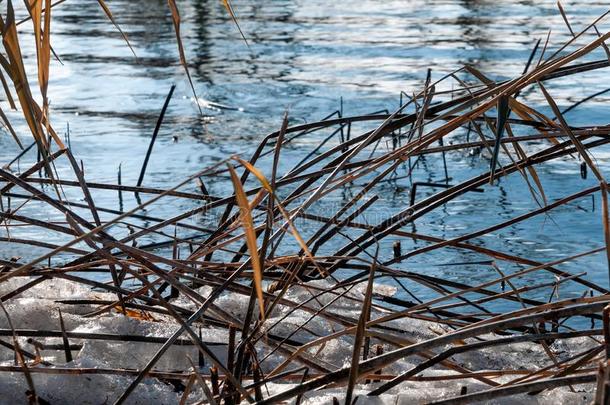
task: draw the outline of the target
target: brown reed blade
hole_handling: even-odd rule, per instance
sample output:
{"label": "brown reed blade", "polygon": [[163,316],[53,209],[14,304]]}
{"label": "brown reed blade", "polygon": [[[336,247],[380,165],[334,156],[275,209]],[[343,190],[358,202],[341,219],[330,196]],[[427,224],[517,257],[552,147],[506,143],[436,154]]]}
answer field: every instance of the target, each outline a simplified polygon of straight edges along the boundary
{"label": "brown reed blade", "polygon": [[235,195],[240,211],[240,221],[244,230],[250,254],[250,258],[253,268],[254,284],[259,304],[260,316],[264,319],[265,316],[263,294],[263,268],[258,254],[257,239],[254,229],[254,224],[252,219],[251,208],[242,186],[241,182],[233,167],[229,164],[228,166],[235,191]]}
{"label": "brown reed blade", "polygon": [[[121,35],[131,51],[137,60],[137,56],[126,34],[120,27],[116,21],[111,11],[107,5],[105,0],[97,0],[100,6],[108,18]],[[47,11],[45,17],[50,13]],[[47,3],[50,3],[50,0],[48,0]]]}
{"label": "brown reed blade", "polygon": [[201,115],[203,114],[195,89],[189,70],[181,37],[180,29],[181,23],[181,19],[178,7],[175,0],[168,0],[168,5],[170,9],[179,52],[179,58],[181,65],[182,65],[190,85],[197,106]]}
{"label": "brown reed blade", "polygon": [[347,388],[345,400],[345,405],[351,405],[352,401],[353,391],[359,376],[358,366],[359,366],[361,348],[364,341],[364,337],[366,328],[366,323],[369,317],[371,301],[372,301],[373,283],[375,272],[375,267],[374,263],[369,272],[369,276],[361,313],[356,330],[354,341],[354,345],[348,385]]}
{"label": "brown reed blade", "polygon": [[232,4],[230,0],[221,0],[223,5],[229,14],[234,23],[238,30],[245,44],[250,48],[249,44],[239,24],[233,8]]}

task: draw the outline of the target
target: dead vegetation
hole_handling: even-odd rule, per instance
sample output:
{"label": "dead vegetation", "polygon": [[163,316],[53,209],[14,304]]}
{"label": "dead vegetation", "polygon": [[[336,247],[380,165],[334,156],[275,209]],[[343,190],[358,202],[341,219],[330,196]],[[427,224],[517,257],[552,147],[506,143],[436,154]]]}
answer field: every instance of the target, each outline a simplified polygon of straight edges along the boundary
{"label": "dead vegetation", "polygon": [[[4,253],[17,243],[47,250],[39,257],[1,261],[0,285],[19,278],[23,285],[0,297],[4,305],[36,285],[59,278],[112,294],[114,299],[57,302],[62,308],[86,303],[96,309],[82,316],[92,318],[114,311],[143,321],[166,322],[173,327],[167,337],[74,332],[63,326],[55,330],[28,330],[17,327],[0,330],[2,348],[15,352],[16,364],[0,366],[0,372],[22,372],[27,378],[30,401],[42,403],[31,376],[38,373],[73,374],[105,373],[130,376],[131,384],[115,397],[116,404],[124,402],[144,378],[184,381],[184,402],[198,388],[208,403],[301,401],[302,396],[324,387],[345,387],[346,403],[353,402],[355,386],[377,396],[404,382],[429,378],[478,381],[485,388],[451,398],[435,398],[436,403],[460,403],[597,383],[596,403],[606,403],[608,396],[609,289],[592,282],[585,271],[573,275],[562,266],[595,254],[602,261],[610,257],[610,234],[606,180],[591,153],[610,142],[610,126],[571,126],[547,89],[553,81],[609,67],[608,34],[597,34],[596,21],[558,49],[536,45],[522,75],[498,83],[470,65],[433,82],[429,74],[422,90],[410,96],[395,112],[345,117],[339,111],[318,122],[290,126],[287,115],[277,131],[265,136],[249,158],[231,157],[187,176],[170,189],[143,186],[145,163],[137,186],[89,182],[77,159],[48,124],[48,67],[51,56],[49,32],[51,1],[29,1],[37,44],[41,106],[32,97],[23,65],[11,3],[1,22],[4,51],[0,56],[2,69],[12,85],[35,142],[39,160],[29,168],[14,169],[18,157],[0,170],[2,239]],[[472,240],[555,211],[591,194],[599,198],[605,241],[595,246],[583,246],[579,254],[543,262],[482,246]],[[538,208],[509,219],[503,219],[483,229],[468,228],[460,236],[444,240],[409,227],[435,210],[469,193],[486,192],[509,175],[521,177]],[[463,283],[406,268],[407,260],[445,248],[474,252],[499,275],[483,282]],[[139,369],[116,368],[98,369],[71,368],[72,352],[89,340],[156,344],[156,353]],[[547,356],[545,364],[533,363],[526,369],[467,368],[455,360],[457,355],[526,342],[542,345]],[[580,164],[583,177],[590,173],[598,184],[550,201],[538,170],[539,166],[565,160]],[[399,179],[409,183],[411,203],[371,224],[365,214],[376,209],[387,187],[398,187]],[[490,168],[469,179],[451,178],[451,155],[488,151]],[[185,358],[183,370],[159,370],[156,363],[173,344],[191,346],[200,353],[198,361]],[[421,158],[443,162],[444,182],[430,184],[412,182]],[[353,343],[347,366],[315,355],[334,340],[347,338]],[[408,318],[441,326],[435,337],[418,339],[394,323]],[[96,204],[94,194],[135,195],[140,203],[126,210]],[[586,337],[591,344],[570,358],[558,358],[551,343]],[[197,330],[211,326],[226,329],[230,340],[220,346],[226,355],[219,358],[216,344],[202,340]],[[526,105],[519,97],[523,91],[539,92],[554,117]],[[235,315],[217,302],[228,292],[242,296],[247,310]],[[579,285],[585,293],[582,297],[565,299],[555,292],[564,284]],[[282,163],[283,152],[297,143],[304,150],[301,162]],[[155,205],[175,205],[176,214],[161,219],[149,213]],[[59,244],[20,236],[23,229],[64,240]],[[359,316],[339,312],[332,304],[347,299]],[[65,364],[45,361],[45,351],[64,351]],[[282,322],[296,312],[308,314],[289,331]],[[395,298],[376,291],[377,284],[392,284],[399,290]],[[302,383],[269,393],[265,386],[272,382]],[[533,289],[548,291],[548,301],[526,298]],[[416,366],[398,371],[394,364],[413,356]],[[533,273],[537,282],[521,287],[512,282]],[[417,199],[416,187],[432,186],[433,193]],[[328,326],[324,333],[308,328],[316,319]],[[169,1],[179,37],[179,17],[175,2]],[[230,193],[215,196],[207,191],[211,184]],[[424,372],[441,368],[450,372],[430,378]],[[335,195],[348,187],[351,197],[339,201]],[[307,293],[297,299],[287,293],[298,287]],[[58,175],[57,167],[71,168],[72,176]],[[518,271],[502,272],[505,263],[520,266]],[[6,94],[13,106],[12,92],[3,76]],[[519,308],[497,312],[507,302]],[[316,139],[308,150],[299,141]],[[171,91],[158,123],[156,134],[171,96]],[[3,115],[8,131],[21,142]],[[187,67],[181,44],[180,61]],[[217,222],[199,220],[203,214]],[[423,297],[412,291],[427,291]]]}

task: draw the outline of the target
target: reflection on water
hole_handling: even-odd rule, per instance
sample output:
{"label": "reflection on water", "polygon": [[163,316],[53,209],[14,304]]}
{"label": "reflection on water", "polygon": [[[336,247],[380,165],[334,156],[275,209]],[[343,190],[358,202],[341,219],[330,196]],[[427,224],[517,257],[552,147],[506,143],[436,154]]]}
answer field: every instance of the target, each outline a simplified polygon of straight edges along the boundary
{"label": "reflection on water", "polygon": [[[420,88],[429,67],[436,78],[468,62],[495,79],[520,74],[536,40],[545,37],[549,28],[553,27],[552,47],[566,40],[569,34],[553,1],[399,0],[344,2],[313,0],[233,1],[251,48],[247,48],[218,0],[186,0],[179,2],[183,19],[183,37],[197,93],[201,98],[245,111],[204,109],[205,117],[200,116],[178,60],[174,32],[165,0],[112,0],[110,6],[138,53],[136,60],[94,1],[71,0],[54,9],[52,43],[63,64],[53,63],[50,87],[52,121],[59,133],[69,124],[72,148],[86,164],[87,176],[91,181],[114,182],[121,163],[124,183],[134,183],[162,102],[172,83],[178,85],[150,163],[145,184],[163,187],[232,153],[247,153],[265,134],[279,127],[284,110],[288,110],[293,123],[320,119],[341,106],[348,116],[397,107],[400,90],[409,94]],[[542,260],[596,246],[601,239],[598,212],[593,212],[588,201],[578,201],[578,207],[590,214],[572,220],[569,209],[510,228],[475,243]],[[486,194],[454,201],[413,227],[441,237],[483,227],[502,218],[509,218],[532,207],[531,199],[521,185],[508,181]],[[549,197],[555,198],[586,186],[579,178],[576,162],[541,168]],[[560,104],[568,104],[604,88],[607,72],[599,71],[580,79],[552,83]],[[439,254],[432,260],[408,262],[408,268],[465,277],[482,270],[474,265],[457,268],[434,267],[439,264],[471,260],[467,253],[455,252],[455,258]],[[576,31],[607,10],[603,2],[564,1],[564,6]],[[573,122],[605,121],[602,97],[567,116]],[[454,176],[462,177],[489,164],[478,157],[449,156]],[[390,212],[408,201],[408,194],[388,185],[383,206]],[[8,137],[0,137],[2,163],[8,161],[17,150]],[[423,181],[438,181],[438,162],[424,161],[430,168],[422,170]],[[597,258],[585,260],[593,274],[604,272]],[[524,93],[523,98],[534,105],[541,103],[535,94]],[[34,49],[26,47],[25,53],[34,61]],[[600,30],[608,29],[607,24],[599,24]],[[422,197],[433,190],[421,190]],[[483,218],[478,212],[491,213]]]}

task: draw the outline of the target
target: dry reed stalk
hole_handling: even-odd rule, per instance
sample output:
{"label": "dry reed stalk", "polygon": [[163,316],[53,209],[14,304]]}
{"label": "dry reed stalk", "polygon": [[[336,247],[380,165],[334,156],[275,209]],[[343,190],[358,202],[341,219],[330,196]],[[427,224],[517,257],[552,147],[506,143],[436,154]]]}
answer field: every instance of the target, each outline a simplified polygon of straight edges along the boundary
{"label": "dry reed stalk", "polygon": [[[114,310],[139,322],[164,322],[174,330],[163,337],[68,331],[60,314],[60,330],[0,329],[0,336],[12,337],[14,344],[0,343],[20,359],[19,366],[0,366],[2,372],[38,373],[123,375],[132,378],[128,388],[113,399],[122,404],[144,378],[186,380],[182,403],[200,386],[209,403],[300,401],[307,394],[328,386],[344,386],[348,404],[360,380],[373,381],[369,395],[380,395],[406,381],[456,381],[472,378],[487,385],[481,392],[465,392],[449,401],[463,403],[598,381],[598,402],[607,400],[607,366],[596,374],[601,353],[608,352],[608,288],[593,282],[590,273],[568,271],[568,264],[610,252],[607,188],[602,168],[595,162],[594,153],[610,143],[610,126],[569,126],[565,113],[606,91],[594,93],[561,111],[551,93],[552,81],[610,66],[608,59],[583,59],[596,50],[608,52],[605,43],[610,34],[597,32],[598,19],[583,30],[575,33],[563,8],[558,7],[572,38],[547,57],[548,37],[537,63],[533,63],[541,41],[535,46],[521,75],[498,83],[470,65],[434,81],[429,71],[422,88],[394,111],[349,117],[341,109],[316,122],[291,126],[286,113],[278,130],[264,136],[249,158],[229,157],[166,188],[142,187],[142,180],[173,90],[167,95],[136,186],[87,181],[82,166],[49,125],[47,96],[49,75],[51,9],[60,2],[28,2],[36,42],[38,83],[43,96],[42,107],[34,99],[29,88],[11,1],[1,24],[5,56],[0,56],[1,79],[10,104],[11,83],[42,159],[19,173],[9,171],[22,153],[0,170],[0,223],[7,234],[0,241],[45,249],[45,254],[0,262],[0,285],[17,280],[24,283],[0,298],[6,304],[55,279],[113,294],[105,298],[58,299],[57,306],[84,305],[93,307],[81,319],[93,319]],[[599,191],[604,242],[542,261],[483,244],[481,239],[560,211],[579,207]],[[416,228],[415,223],[432,218],[439,209],[477,192],[491,193],[498,181],[515,176],[526,184],[534,208],[501,220],[489,215],[488,225],[446,236],[431,235]],[[44,351],[61,350],[69,363],[73,349],[91,341],[159,345],[141,369],[68,369],[41,359]],[[549,357],[518,371],[507,367],[494,371],[463,367],[452,356],[478,353],[516,343],[541,344]],[[500,274],[466,282],[407,268],[414,260],[425,258],[436,264],[439,252],[467,252],[477,258],[442,265],[493,268]],[[599,184],[551,198],[541,166],[575,158],[582,157],[581,174],[593,173]],[[490,151],[490,166],[465,179],[455,173],[448,157],[466,154],[477,147]],[[177,371],[153,369],[170,347],[196,348],[200,363]],[[148,196],[126,213],[93,201],[98,194],[116,195],[116,191]],[[367,214],[384,211],[389,188],[397,192],[408,186],[411,203],[370,222]],[[592,346],[560,360],[548,345],[553,340],[587,339]],[[350,366],[319,354],[331,343],[352,342]],[[551,119],[519,96],[526,90],[540,91],[554,115]],[[180,18],[176,2],[169,0],[181,61],[194,92],[180,35]],[[417,339],[404,332],[401,321],[425,322],[435,333]],[[311,137],[321,141],[306,150],[304,159],[290,163],[287,149]],[[442,181],[420,181],[424,159],[437,161]],[[143,210],[178,201],[184,209],[162,219]],[[229,334],[229,344],[203,340],[200,331],[210,325]],[[218,299],[226,294],[245,301],[244,313],[230,313]],[[264,388],[267,383],[298,382],[302,385],[270,395]],[[48,233],[55,238],[51,243],[24,236],[23,229]],[[417,360],[410,369],[387,372],[407,356]],[[38,354],[23,351],[16,339],[29,336]],[[562,51],[589,32],[595,39],[566,53]],[[388,282],[398,289],[395,297],[375,290],[375,286]],[[558,297],[559,288],[591,292],[578,297]],[[447,369],[454,373],[417,377],[417,373]],[[204,212],[216,215],[216,221],[192,221]],[[211,347],[227,349],[227,362],[221,361]],[[72,172],[73,180],[57,176],[59,166]],[[375,355],[359,356],[363,346],[377,348]],[[201,373],[205,358],[213,363],[209,376]],[[336,196],[345,189],[353,193],[336,205]],[[233,22],[238,23],[230,3],[223,2]],[[116,26],[114,18],[102,0],[99,5]],[[372,245],[381,246],[379,259],[370,252]],[[522,283],[524,276],[536,277],[536,282]],[[0,110],[0,116],[10,131],[10,123]],[[43,168],[50,177],[35,177]],[[592,322],[590,330],[582,326],[582,321]]]}

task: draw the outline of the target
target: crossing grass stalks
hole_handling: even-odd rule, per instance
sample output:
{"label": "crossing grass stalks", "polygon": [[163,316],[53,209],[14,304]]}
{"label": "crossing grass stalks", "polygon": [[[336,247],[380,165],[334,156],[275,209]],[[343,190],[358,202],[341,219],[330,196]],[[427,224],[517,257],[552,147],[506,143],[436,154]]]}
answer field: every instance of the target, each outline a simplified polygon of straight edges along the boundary
{"label": "crossing grass stalks", "polygon": [[[12,350],[19,361],[15,366],[0,366],[1,373],[24,373],[31,401],[42,403],[31,375],[42,374],[114,374],[130,377],[131,385],[111,395],[116,404],[125,402],[144,379],[185,381],[183,404],[199,389],[207,403],[255,402],[261,404],[301,399],[321,388],[345,387],[346,404],[363,394],[380,395],[407,381],[476,381],[484,387],[453,399],[431,393],[433,403],[465,403],[582,384],[607,386],[608,286],[593,283],[586,271],[571,274],[564,265],[595,255],[601,261],[610,257],[607,181],[593,154],[610,143],[610,125],[571,126],[549,90],[555,80],[610,67],[604,51],[610,33],[600,34],[593,23],[580,33],[573,33],[564,10],[560,9],[573,37],[556,52],[535,47],[521,76],[497,82],[470,65],[432,81],[430,74],[422,89],[394,112],[355,116],[332,114],[320,121],[291,126],[286,115],[279,130],[264,137],[249,159],[233,156],[190,175],[168,189],[88,181],[74,156],[49,125],[47,93],[51,55],[50,21],[54,5],[50,0],[27,3],[36,41],[38,79],[43,100],[41,105],[33,98],[25,70],[11,0],[0,20],[3,41],[0,65],[13,88],[42,160],[17,173],[8,165],[0,169],[2,249],[18,244],[46,250],[41,256],[0,261],[0,286],[19,279],[20,285],[0,297],[3,305],[52,280],[62,280],[112,294],[99,298],[56,300],[60,309],[83,304],[93,309],[81,317],[90,320],[111,312],[142,322],[165,322],[169,332],[163,337],[72,331],[61,317],[60,329],[0,329],[3,350]],[[583,246],[577,253],[543,262],[483,245],[474,240],[566,207],[588,195],[601,198],[604,239],[599,246]],[[450,203],[474,192],[491,192],[500,179],[519,177],[526,185],[537,208],[508,219],[488,218],[492,226],[475,230],[469,223],[461,235],[448,239],[420,232],[410,226]],[[477,253],[480,265],[498,272],[498,276],[468,283],[407,268],[407,260],[448,249]],[[444,160],[445,182],[432,185],[425,197],[417,198],[413,183],[411,203],[371,223],[365,214],[375,210],[390,186],[399,191],[397,180],[411,178],[421,158]],[[154,348],[144,367],[70,368],[73,350],[92,340],[118,344],[136,343]],[[529,364],[521,370],[462,364],[456,356],[524,342],[545,347],[546,362]],[[551,162],[580,160],[600,185],[550,200],[538,168]],[[466,179],[453,178],[450,156],[490,149],[490,168]],[[162,370],[155,365],[171,347],[195,347],[201,360],[214,364],[209,371],[186,356],[181,370]],[[94,195],[135,193],[143,199],[129,210],[96,204]],[[585,337],[593,346],[569,358],[558,359],[551,343]],[[285,162],[282,152],[304,139],[318,139],[300,162]],[[333,342],[346,339],[353,345],[346,358],[334,359],[316,355]],[[204,340],[196,330],[212,326],[225,330],[232,338],[230,344]],[[190,208],[160,219],[149,212],[153,207],[177,201]],[[395,322],[403,320],[425,322],[436,334],[430,337],[420,337]],[[518,98],[526,90],[541,94],[554,118]],[[218,300],[230,293],[243,300],[245,311],[231,314]],[[180,20],[176,2],[170,1],[183,67],[189,72],[179,33]],[[60,244],[18,235],[24,227],[64,241]],[[563,298],[557,291],[567,283],[588,292],[581,297]],[[408,249],[393,256],[374,253],[396,241]],[[76,180],[58,177],[56,166],[70,167]],[[513,280],[535,273],[536,283],[515,286]],[[347,187],[353,193],[337,206],[334,195]],[[65,362],[51,362],[47,352],[63,350]],[[199,214],[216,212],[216,223],[201,223]],[[300,384],[273,391],[262,388],[280,382]],[[210,194],[204,184],[222,185],[223,195]],[[396,296],[384,294],[381,286],[388,283],[398,288]],[[548,291],[549,301],[527,296],[533,291]],[[338,310],[339,303],[358,309],[358,316]],[[22,145],[4,114],[0,113],[8,132]],[[106,3],[99,1],[107,16],[118,26]],[[36,354],[24,349],[22,340],[36,346]],[[47,220],[49,213],[60,214],[66,221]],[[597,402],[606,403],[606,392],[597,391]],[[237,22],[231,3],[224,1],[233,21]],[[13,100],[9,85],[3,80],[7,100]],[[499,268],[515,264],[521,270],[508,272]],[[400,365],[406,358],[416,363],[406,368]],[[576,40],[587,37],[590,42],[576,46]],[[467,137],[474,127],[478,140]],[[385,347],[374,356],[372,346]],[[538,52],[540,62],[532,66]]]}

